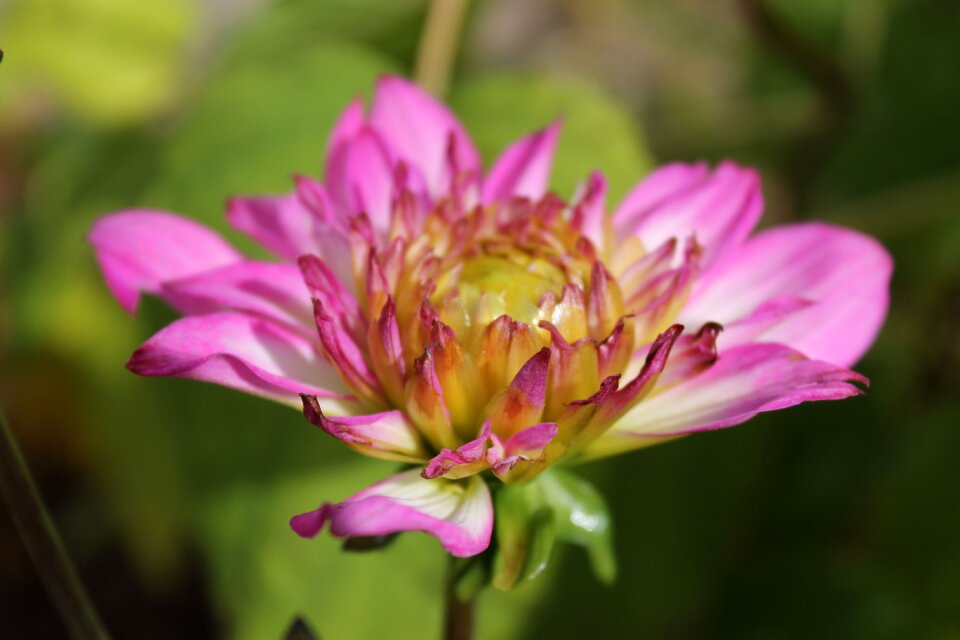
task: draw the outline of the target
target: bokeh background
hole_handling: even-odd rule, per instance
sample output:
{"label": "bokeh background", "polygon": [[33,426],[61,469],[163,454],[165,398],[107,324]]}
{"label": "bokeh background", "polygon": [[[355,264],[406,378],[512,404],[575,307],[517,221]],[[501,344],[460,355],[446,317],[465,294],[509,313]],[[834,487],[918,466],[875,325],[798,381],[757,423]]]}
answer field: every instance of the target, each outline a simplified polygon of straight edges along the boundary
{"label": "bokeh background", "polygon": [[[510,594],[487,591],[481,601],[481,638],[960,638],[960,123],[960,4],[947,0],[475,0],[470,9],[448,98],[489,160],[509,140],[562,114],[566,122],[552,186],[564,196],[594,167],[607,173],[615,199],[657,162],[729,157],[760,167],[767,201],[764,224],[818,217],[879,236],[897,260],[890,319],[873,349],[857,368],[873,380],[868,397],[763,415],[738,428],[693,437],[579,468],[605,491],[613,513],[621,576],[612,588],[595,582],[580,548],[563,549],[544,576]],[[386,71],[410,74],[425,13],[421,0],[0,0],[0,192],[0,400],[104,621],[118,638],[279,638],[295,615],[303,615],[323,638],[425,638],[438,633],[443,556],[435,540],[412,533],[380,553],[346,554],[332,538],[303,542],[287,530],[287,517],[324,499],[345,497],[383,474],[386,466],[348,453],[288,409],[199,383],[136,378],[122,367],[131,350],[174,316],[152,300],[132,319],[106,294],[84,236],[95,216],[139,204],[182,212],[217,228],[248,251],[254,248],[224,224],[226,196],[286,190],[292,173],[320,174],[327,132],[340,109]],[[0,635],[6,638],[57,638],[65,633],[4,511],[0,509]]]}

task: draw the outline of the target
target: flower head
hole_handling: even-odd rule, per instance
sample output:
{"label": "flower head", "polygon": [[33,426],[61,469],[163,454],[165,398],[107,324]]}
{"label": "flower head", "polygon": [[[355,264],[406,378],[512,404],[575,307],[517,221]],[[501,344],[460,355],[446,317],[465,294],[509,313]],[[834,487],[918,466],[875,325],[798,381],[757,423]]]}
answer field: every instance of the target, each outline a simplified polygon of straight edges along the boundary
{"label": "flower head", "polygon": [[668,164],[641,181],[608,215],[603,175],[590,175],[569,202],[546,190],[559,123],[513,143],[485,173],[469,135],[446,108],[401,78],[381,79],[369,113],[359,100],[349,105],[331,133],[323,183],[299,175],[288,195],[231,199],[227,213],[230,225],[256,239],[279,258],[272,263],[246,259],[215,233],[195,222],[163,212],[134,209],[99,219],[90,236],[109,287],[128,311],[134,311],[141,291],[158,295],[186,316],[157,333],[133,354],[127,367],[141,375],[173,375],[209,381],[301,406],[308,421],[361,454],[416,465],[337,504],[327,504],[292,519],[296,532],[313,537],[328,523],[335,536],[379,536],[406,530],[431,532],[453,555],[472,556],[488,547],[494,515],[487,482],[527,483],[553,464],[614,454],[680,435],[738,424],[763,411],[859,394],[865,379],[847,368],[869,347],[886,314],[891,258],[874,240],[853,231],[822,224],[792,225],[754,233],[763,205],[757,174],[734,164]]}

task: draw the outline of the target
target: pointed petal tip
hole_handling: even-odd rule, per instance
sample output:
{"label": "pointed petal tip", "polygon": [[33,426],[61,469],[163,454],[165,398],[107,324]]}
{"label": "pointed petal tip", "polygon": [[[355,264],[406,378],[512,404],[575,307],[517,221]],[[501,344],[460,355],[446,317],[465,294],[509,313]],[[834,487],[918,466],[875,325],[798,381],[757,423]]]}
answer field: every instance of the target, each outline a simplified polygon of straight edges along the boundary
{"label": "pointed petal tip", "polygon": [[303,414],[308,421],[316,426],[320,426],[325,419],[317,398],[315,395],[300,393],[299,395],[301,399]]}
{"label": "pointed petal tip", "polygon": [[547,377],[551,355],[550,347],[543,347],[537,353],[530,357],[517,373],[511,383],[511,387],[519,390],[532,402],[537,405],[542,405],[546,392]]}
{"label": "pointed petal tip", "polygon": [[382,86],[389,86],[394,84],[398,84],[406,86],[417,86],[413,83],[400,75],[393,73],[381,73],[376,80],[376,87],[379,88]]}
{"label": "pointed petal tip", "polygon": [[306,539],[311,539],[316,537],[323,528],[326,522],[330,505],[324,504],[318,509],[296,515],[290,518],[289,523],[290,528],[299,536]]}
{"label": "pointed petal tip", "polygon": [[683,333],[685,326],[676,322],[659,335],[657,339],[655,340],[654,345],[663,345],[668,343],[672,344]]}
{"label": "pointed petal tip", "polygon": [[511,143],[494,162],[483,181],[481,198],[483,202],[506,201],[513,197],[525,197],[535,200],[541,198],[546,192],[560,130],[560,123],[558,119],[548,126]]}
{"label": "pointed petal tip", "polygon": [[152,360],[149,346],[145,344],[135,349],[128,359],[124,366],[129,371],[137,375],[146,376],[150,375],[148,372],[150,368],[149,364]]}
{"label": "pointed petal tip", "polygon": [[551,144],[555,143],[563,128],[565,119],[563,115],[558,115],[547,125],[538,131],[537,134],[542,135],[545,139],[550,140]]}
{"label": "pointed petal tip", "polygon": [[638,377],[656,374],[663,370],[672,349],[674,345],[683,333],[684,326],[680,324],[674,324],[658,336],[651,346],[646,358],[643,370]]}
{"label": "pointed petal tip", "polygon": [[365,102],[364,98],[361,94],[357,94],[351,99],[346,108],[350,110],[359,110],[360,113],[363,114],[365,107]]}

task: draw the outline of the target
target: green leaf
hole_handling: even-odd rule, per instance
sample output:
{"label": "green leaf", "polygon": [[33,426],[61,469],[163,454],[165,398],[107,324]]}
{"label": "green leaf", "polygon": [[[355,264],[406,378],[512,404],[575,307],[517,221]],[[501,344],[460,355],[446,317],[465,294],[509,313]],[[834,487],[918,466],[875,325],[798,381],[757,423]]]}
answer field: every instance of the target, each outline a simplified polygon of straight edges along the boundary
{"label": "green leaf", "polygon": [[610,185],[608,203],[615,204],[651,167],[650,155],[631,115],[627,110],[593,86],[582,81],[567,80],[538,76],[510,75],[495,75],[476,80],[465,82],[455,87],[451,102],[467,127],[488,164],[510,143],[520,137],[545,126],[558,117],[563,118],[563,127],[550,185],[563,197],[571,197],[576,187],[594,170],[602,171]]}

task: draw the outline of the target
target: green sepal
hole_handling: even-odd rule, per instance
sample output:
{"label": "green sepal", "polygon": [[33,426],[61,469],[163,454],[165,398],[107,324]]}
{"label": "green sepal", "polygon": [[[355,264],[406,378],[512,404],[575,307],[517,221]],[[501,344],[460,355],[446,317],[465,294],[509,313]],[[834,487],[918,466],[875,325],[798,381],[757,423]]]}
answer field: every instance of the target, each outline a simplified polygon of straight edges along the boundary
{"label": "green sepal", "polygon": [[549,562],[556,537],[556,529],[553,512],[543,501],[543,495],[536,483],[518,485],[508,485],[500,488],[495,495],[497,551],[494,558],[492,583],[494,587],[506,591],[525,581],[533,579],[545,569]]}
{"label": "green sepal", "polygon": [[555,541],[559,540],[583,547],[587,552],[593,569],[599,580],[608,584],[616,578],[616,565],[612,542],[611,523],[607,507],[600,493],[587,481],[561,470],[551,469],[530,483],[504,486],[498,489],[495,498],[495,514],[497,549],[494,559],[492,585],[499,589],[508,590],[539,575],[548,565]]}
{"label": "green sepal", "polygon": [[542,475],[539,482],[546,501],[552,507],[557,527],[557,539],[585,548],[596,577],[605,584],[610,584],[616,579],[617,567],[612,538],[612,524],[607,505],[601,493],[589,482],[584,479],[560,469],[554,469]]}

